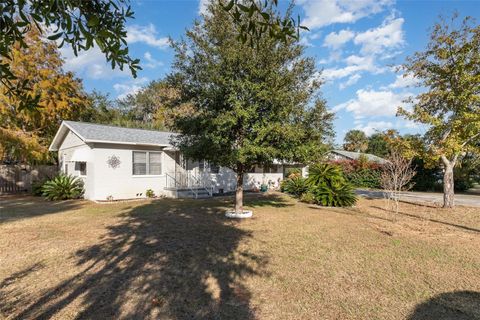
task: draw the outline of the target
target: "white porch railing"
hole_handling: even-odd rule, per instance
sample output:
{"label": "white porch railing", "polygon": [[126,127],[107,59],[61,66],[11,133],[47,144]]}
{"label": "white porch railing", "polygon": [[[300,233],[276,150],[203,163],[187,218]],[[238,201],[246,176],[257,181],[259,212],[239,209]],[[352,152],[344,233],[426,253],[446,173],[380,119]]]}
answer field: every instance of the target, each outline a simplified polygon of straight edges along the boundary
{"label": "white porch railing", "polygon": [[175,189],[178,196],[178,190],[185,189],[190,190],[196,199],[198,196],[198,191],[203,189],[208,192],[209,196],[213,196],[213,183],[211,180],[197,177],[189,171],[184,172],[166,173],[166,189]]}

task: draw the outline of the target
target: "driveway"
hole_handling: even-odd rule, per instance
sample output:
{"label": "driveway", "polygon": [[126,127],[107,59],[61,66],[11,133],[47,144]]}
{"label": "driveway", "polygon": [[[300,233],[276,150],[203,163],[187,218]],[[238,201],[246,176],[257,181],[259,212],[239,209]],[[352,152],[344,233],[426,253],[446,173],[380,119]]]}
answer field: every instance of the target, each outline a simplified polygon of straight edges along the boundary
{"label": "driveway", "polygon": [[[437,203],[441,205],[443,202],[443,193],[423,192],[402,192],[400,198],[401,200],[413,202],[426,203],[432,204]],[[474,207],[480,207],[480,194],[455,194],[455,204],[458,205]],[[383,198],[383,191],[379,190],[356,189],[356,193],[362,197],[379,199],[377,198]]]}

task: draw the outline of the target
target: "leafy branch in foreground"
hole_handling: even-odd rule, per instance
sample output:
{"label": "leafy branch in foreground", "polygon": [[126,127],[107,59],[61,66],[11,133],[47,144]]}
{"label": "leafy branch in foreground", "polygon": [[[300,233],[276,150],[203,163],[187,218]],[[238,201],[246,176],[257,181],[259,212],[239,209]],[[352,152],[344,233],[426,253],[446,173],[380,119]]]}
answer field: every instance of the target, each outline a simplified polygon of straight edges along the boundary
{"label": "leafy branch in foreground", "polygon": [[128,4],[129,0],[97,0],[81,1],[59,0],[54,1],[48,0],[3,0],[0,6],[0,84],[6,87],[10,96],[15,95],[21,97],[22,103],[19,107],[20,110],[25,108],[34,109],[39,98],[30,92],[30,84],[26,81],[15,81],[16,77],[10,68],[10,63],[12,59],[11,51],[14,44],[18,43],[26,50],[30,45],[24,36],[34,27],[41,31],[46,30],[52,31],[47,39],[57,42],[59,47],[69,45],[76,56],[81,51],[88,50],[97,45],[113,68],[119,67],[122,71],[125,65],[130,69],[134,77],[140,68],[138,59],[130,58],[126,40],[127,34],[125,25],[128,18],[133,18],[133,12]]}
{"label": "leafy branch in foreground", "polygon": [[264,34],[268,34],[268,36],[285,42],[290,39],[299,40],[300,30],[309,30],[306,26],[301,26],[299,15],[296,20],[288,15],[284,17],[271,14],[270,7],[278,7],[278,0],[265,0],[263,5],[261,1],[251,0],[231,0],[227,2],[220,1],[223,8],[232,18],[239,32],[237,38],[244,43],[249,42],[251,46],[255,46]]}

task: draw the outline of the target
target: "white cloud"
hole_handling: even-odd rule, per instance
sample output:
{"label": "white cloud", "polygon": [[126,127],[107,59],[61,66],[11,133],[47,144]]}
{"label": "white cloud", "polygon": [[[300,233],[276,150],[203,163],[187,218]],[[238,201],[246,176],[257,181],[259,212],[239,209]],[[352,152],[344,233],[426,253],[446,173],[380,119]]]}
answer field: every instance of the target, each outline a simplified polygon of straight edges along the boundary
{"label": "white cloud", "polygon": [[361,119],[370,116],[395,116],[398,108],[400,106],[406,107],[402,101],[410,95],[406,93],[398,94],[391,91],[385,90],[380,91],[360,89],[356,93],[356,98],[350,100],[344,103],[338,105],[333,108],[334,111],[345,110],[353,113],[356,119]]}
{"label": "white cloud", "polygon": [[332,80],[339,79],[351,76],[360,72],[368,72],[376,74],[384,72],[386,68],[380,68],[374,64],[374,60],[372,56],[366,57],[350,56],[345,59],[347,66],[339,68],[330,68],[324,69],[322,75],[325,80]]}
{"label": "white cloud", "polygon": [[418,79],[416,79],[413,75],[409,74],[397,74],[396,77],[395,81],[389,85],[388,84],[388,88],[393,88],[391,89],[400,88],[404,88],[416,85],[418,83]]}
{"label": "white cloud", "polygon": [[375,121],[373,122],[369,122],[365,125],[359,124],[355,127],[355,129],[364,131],[367,136],[369,136],[373,134],[378,131],[385,131],[385,130],[394,128],[394,124],[392,122],[386,121]]}
{"label": "white cloud", "polygon": [[306,46],[310,47],[314,47],[312,40],[315,40],[321,37],[322,32],[313,32],[301,31],[300,36],[300,44]]}
{"label": "white cloud", "polygon": [[364,131],[366,135],[370,136],[378,131],[384,131],[389,129],[402,130],[418,132],[426,132],[426,127],[414,122],[409,120],[401,119],[397,118],[397,120],[393,122],[391,121],[369,121],[365,124],[362,120],[358,121],[355,121],[355,125],[354,129],[356,129]]}
{"label": "white cloud", "polygon": [[404,43],[404,33],[402,29],[404,20],[401,18],[395,18],[393,14],[384,20],[380,26],[356,34],[349,30],[342,30],[337,33],[331,32],[325,39],[324,45],[333,49],[331,52],[340,55],[340,47],[347,42],[353,39],[353,42],[360,47],[359,54],[354,54],[349,56],[344,59],[345,66],[341,67],[334,67],[325,69],[323,73],[325,80],[330,80],[341,79],[347,77],[352,77],[346,82],[340,85],[340,89],[344,88],[350,84],[354,84],[357,80],[358,76],[353,77],[359,73],[366,72],[377,74],[387,71],[390,68],[379,66],[376,62],[377,58],[383,59],[398,54],[398,50]]}
{"label": "white cloud", "polygon": [[339,89],[341,90],[345,89],[345,88],[355,84],[356,83],[361,79],[361,75],[359,74],[353,74],[353,75],[349,77],[349,79],[345,82],[344,82],[339,85]]}
{"label": "white cloud", "polygon": [[157,37],[157,32],[155,27],[152,23],[146,26],[134,25],[127,27],[127,40],[126,38],[128,44],[137,43],[144,43],[150,46],[155,47],[161,49],[166,49],[169,45],[169,41],[168,37]]}
{"label": "white cloud", "polygon": [[347,29],[348,30],[342,30],[337,33],[333,32],[330,33],[325,37],[323,46],[328,47],[334,49],[338,49],[353,38],[355,36],[354,32],[351,31]]}
{"label": "white cloud", "polygon": [[346,58],[345,57],[345,62],[349,65],[353,65],[372,64],[373,62],[373,57],[369,56],[361,56],[355,55],[351,55]]}
{"label": "white cloud", "polygon": [[113,70],[110,64],[106,62],[105,56],[98,47],[94,47],[86,51],[80,51],[76,57],[69,46],[65,46],[60,49],[60,53],[65,62],[63,68],[67,71],[71,71],[76,73],[82,77],[85,77],[95,79],[111,79],[117,77],[126,77],[131,76],[130,70],[126,68],[122,71],[117,67]]}
{"label": "white cloud", "polygon": [[[96,45],[87,51],[80,51],[76,57],[70,47],[66,45],[59,50],[65,62],[64,67],[65,71],[71,71],[76,73],[82,77],[94,79],[110,79],[118,77],[131,77],[131,73],[126,65],[123,71],[118,68],[112,69],[110,63],[107,63],[105,56]],[[162,49],[168,47],[168,38],[159,38],[155,35],[157,34],[154,24],[146,26],[140,26],[136,25],[127,27],[127,41],[129,44],[136,43],[144,43],[151,46]],[[146,53],[144,57],[148,61],[147,67],[151,67],[161,65],[161,62],[154,59],[150,53]]]}
{"label": "white cloud", "polygon": [[148,51],[144,53],[144,57],[146,61],[145,66],[149,68],[155,68],[159,66],[163,66],[163,64],[162,62],[155,59],[149,51]]}
{"label": "white cloud", "polygon": [[113,85],[114,90],[118,93],[117,97],[118,99],[122,99],[126,98],[129,94],[134,94],[141,90],[146,83],[148,83],[149,79],[145,77],[141,77],[143,78],[137,78],[127,82],[121,83],[117,83]]}
{"label": "white cloud", "polygon": [[354,43],[361,46],[360,52],[365,55],[374,54],[381,54],[385,51],[400,48],[404,43],[404,34],[402,27],[404,22],[404,18],[394,18],[394,16],[389,16],[380,26],[357,34],[354,39]]}
{"label": "white cloud", "polygon": [[317,0],[299,0],[298,4],[304,8],[306,18],[302,22],[302,24],[312,29],[318,28],[336,23],[352,23],[364,17],[381,12],[394,1],[390,0]]}

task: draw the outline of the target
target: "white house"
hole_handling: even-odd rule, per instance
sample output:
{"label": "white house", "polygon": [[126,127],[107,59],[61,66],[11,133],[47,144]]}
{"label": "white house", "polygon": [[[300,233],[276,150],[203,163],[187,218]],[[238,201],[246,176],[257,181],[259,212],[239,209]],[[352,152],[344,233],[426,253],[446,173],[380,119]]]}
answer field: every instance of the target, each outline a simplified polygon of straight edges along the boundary
{"label": "white house", "polygon": [[[70,121],[63,121],[49,148],[50,151],[58,151],[59,163],[61,172],[83,178],[86,199],[101,201],[108,200],[142,198],[146,197],[146,191],[150,189],[158,196],[179,197],[206,197],[216,193],[226,193],[236,189],[236,174],[228,168],[214,166],[202,161],[188,161],[172,146],[170,142],[175,133],[151,130],[137,129]],[[262,184],[266,184],[273,188],[277,188],[284,175],[284,170],[292,165],[276,163],[266,168],[257,167],[245,176],[244,183],[245,190],[259,189]]]}
{"label": "white house", "polygon": [[356,152],[341,150],[333,150],[329,152],[328,158],[331,160],[358,160],[363,156],[370,162],[375,162],[379,164],[383,164],[387,161],[386,160],[382,158],[375,155],[366,153]]}

